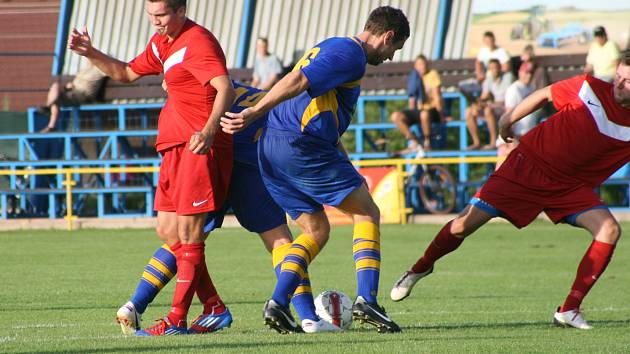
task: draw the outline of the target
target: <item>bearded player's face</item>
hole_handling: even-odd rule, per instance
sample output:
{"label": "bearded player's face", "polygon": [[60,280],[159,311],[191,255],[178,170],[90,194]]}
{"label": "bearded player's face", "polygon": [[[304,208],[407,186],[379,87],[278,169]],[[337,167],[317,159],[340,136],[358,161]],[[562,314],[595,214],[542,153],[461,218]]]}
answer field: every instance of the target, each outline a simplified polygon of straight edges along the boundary
{"label": "bearded player's face", "polygon": [[146,10],[150,21],[153,26],[155,26],[157,32],[161,35],[166,35],[171,36],[178,32],[182,25],[185,19],[185,7],[183,6],[176,10],[171,8],[163,1],[154,2],[146,1]]}
{"label": "bearded player's face", "polygon": [[614,95],[616,102],[626,107],[630,108],[630,65],[626,65],[622,64],[618,65],[613,84],[614,84]]}

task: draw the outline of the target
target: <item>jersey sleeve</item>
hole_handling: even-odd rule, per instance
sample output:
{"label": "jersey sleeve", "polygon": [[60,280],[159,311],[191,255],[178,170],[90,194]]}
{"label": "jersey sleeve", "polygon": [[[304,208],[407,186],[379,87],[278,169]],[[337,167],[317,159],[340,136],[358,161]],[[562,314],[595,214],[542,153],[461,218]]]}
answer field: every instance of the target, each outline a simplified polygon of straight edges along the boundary
{"label": "jersey sleeve", "polygon": [[163,70],[163,66],[160,60],[157,56],[157,49],[153,50],[153,41],[151,40],[144,51],[131,61],[129,63],[130,68],[136,73],[143,76],[148,75],[156,75],[160,74]]}
{"label": "jersey sleeve", "polygon": [[568,105],[573,104],[579,100],[578,94],[581,87],[586,78],[586,75],[580,75],[572,78],[560,81],[551,85],[551,92],[553,104],[556,109],[559,110]]}
{"label": "jersey sleeve", "polygon": [[198,36],[189,44],[187,53],[183,63],[184,67],[193,75],[202,86],[208,84],[213,78],[224,75],[228,75],[225,56],[216,38],[210,34],[209,36]]}
{"label": "jersey sleeve", "polygon": [[[315,57],[311,60],[310,64],[301,68],[302,71],[309,81],[309,87],[307,91],[310,97],[315,98],[337,87],[344,83],[358,80],[362,77],[365,69],[365,63],[356,51],[328,50],[323,50]],[[361,51],[360,55],[364,55]]]}

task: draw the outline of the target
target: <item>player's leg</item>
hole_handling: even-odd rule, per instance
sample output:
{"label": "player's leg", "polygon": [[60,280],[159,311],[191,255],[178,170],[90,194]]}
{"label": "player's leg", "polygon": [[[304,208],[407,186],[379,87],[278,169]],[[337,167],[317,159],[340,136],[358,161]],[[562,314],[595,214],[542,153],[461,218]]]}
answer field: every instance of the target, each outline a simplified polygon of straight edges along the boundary
{"label": "player's leg", "polygon": [[357,281],[357,296],[353,306],[353,318],[362,323],[368,323],[377,327],[379,332],[400,332],[399,326],[388,317],[384,309],[377,304],[377,297],[380,273],[380,212],[373,200],[365,184],[362,184],[344,198],[337,208],[352,217],[354,222],[353,241],[353,252]]}
{"label": "player's leg", "polygon": [[285,251],[285,255],[281,264],[277,282],[272,297],[265,305],[263,316],[269,326],[281,333],[295,332],[300,331],[288,308],[290,296],[295,293],[301,281],[306,277],[309,264],[313,261],[327,241],[330,233],[330,226],[327,218],[323,210],[312,213],[302,213],[296,220],[302,231],[301,235],[296,238]]}
{"label": "player's leg", "polygon": [[564,326],[569,326],[581,329],[588,329],[592,328],[582,317],[580,313],[580,306],[583,300],[605,270],[611,259],[616,245],[621,235],[621,227],[606,207],[602,206],[581,213],[573,217],[575,226],[584,228],[591,233],[593,240],[582,259],[578,267],[576,277],[569,294],[554,316],[554,323]]}
{"label": "player's leg", "polygon": [[177,272],[176,260],[175,253],[181,246],[178,240],[176,214],[172,212],[158,212],[157,220],[159,225],[156,229],[158,237],[165,243],[156,250],[143,272],[135,291],[130,300],[122,306],[117,312],[117,321],[121,326],[123,333],[130,334],[140,329],[141,316],[145,311],[147,307],[154,299],[161,290],[174,276]]}
{"label": "player's leg", "polygon": [[[301,320],[304,332],[309,333],[314,333],[336,331],[341,329],[322,320],[316,313],[313,296],[308,272],[305,272],[290,300]],[[273,267],[277,277],[280,275],[282,262],[292,246],[292,237],[289,229],[285,223],[273,229],[260,233],[260,237],[268,250],[271,250]]]}
{"label": "player's leg", "polygon": [[390,296],[393,301],[400,301],[406,298],[411,292],[416,283],[421,279],[432,273],[435,262],[446,255],[454,251],[460,246],[464,239],[490,220],[500,214],[497,210],[479,199],[475,198],[456,218],[450,221],[441,229],[433,240],[425,250],[423,256],[412,266],[410,270],[406,271],[394,285],[391,291]]}

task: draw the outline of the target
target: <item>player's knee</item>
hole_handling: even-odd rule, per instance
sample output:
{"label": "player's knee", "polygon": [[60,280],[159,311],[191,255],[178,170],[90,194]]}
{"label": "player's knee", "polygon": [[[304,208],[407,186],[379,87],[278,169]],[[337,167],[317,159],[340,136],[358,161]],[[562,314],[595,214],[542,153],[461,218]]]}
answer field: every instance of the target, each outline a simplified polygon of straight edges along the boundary
{"label": "player's knee", "polygon": [[607,241],[607,243],[616,243],[619,239],[621,235],[621,227],[617,221],[613,219],[608,219],[602,226],[601,233],[603,237],[603,241]]}
{"label": "player's knee", "polygon": [[461,238],[468,236],[471,233],[469,229],[466,224],[466,219],[463,217],[458,217],[451,221],[450,229],[450,233],[455,236]]}
{"label": "player's knee", "polygon": [[162,225],[158,225],[156,228],[156,233],[161,240],[166,242],[167,241],[172,238],[174,233],[176,239],[177,235],[176,230],[173,230],[173,228],[166,227]]}

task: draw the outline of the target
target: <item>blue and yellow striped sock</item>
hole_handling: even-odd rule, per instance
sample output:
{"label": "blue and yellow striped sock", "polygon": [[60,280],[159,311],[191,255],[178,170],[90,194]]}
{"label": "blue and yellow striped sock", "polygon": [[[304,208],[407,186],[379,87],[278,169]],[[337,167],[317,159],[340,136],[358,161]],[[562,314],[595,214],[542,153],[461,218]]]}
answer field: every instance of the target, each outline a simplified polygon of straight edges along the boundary
{"label": "blue and yellow striped sock", "polygon": [[139,283],[131,300],[138,312],[143,313],[148,305],[152,302],[159,292],[174,276],[177,272],[176,258],[173,251],[164,243],[155,253],[145,268]]}
{"label": "blue and yellow striped sock", "polygon": [[365,221],[356,223],[354,227],[353,238],[353,255],[357,276],[357,295],[363,297],[368,303],[376,303],[378,290],[380,271],[380,235],[379,228],[375,223]]}
{"label": "blue and yellow striped sock", "polygon": [[[315,311],[313,295],[311,289],[307,272],[304,278],[301,279],[293,295],[289,297],[298,315],[301,320],[308,319],[315,321],[319,319]],[[292,244],[289,243],[278,247],[272,250],[272,260],[276,276],[279,277],[281,270],[281,264]]]}
{"label": "blue and yellow striped sock", "polygon": [[313,238],[308,235],[302,234],[296,238],[288,249],[281,265],[281,269],[273,295],[272,299],[282,306],[288,306],[289,296],[295,292],[300,282],[306,276],[308,266],[319,252],[319,247]]}

